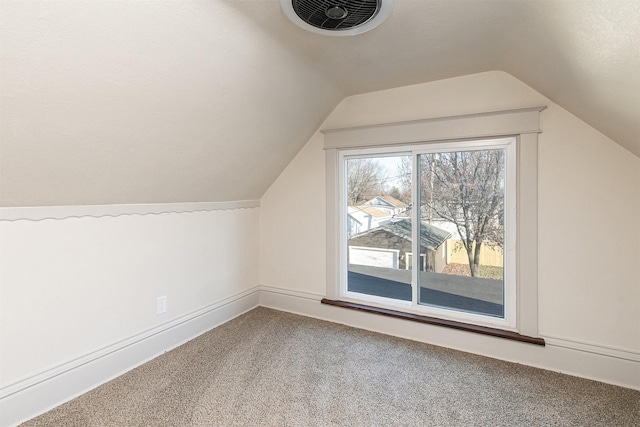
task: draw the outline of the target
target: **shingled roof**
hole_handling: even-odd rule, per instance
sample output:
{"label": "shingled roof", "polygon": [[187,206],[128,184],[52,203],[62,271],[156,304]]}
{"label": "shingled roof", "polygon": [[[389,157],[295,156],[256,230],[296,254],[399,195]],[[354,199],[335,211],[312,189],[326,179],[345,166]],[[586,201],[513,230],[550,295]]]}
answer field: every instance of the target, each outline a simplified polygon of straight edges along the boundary
{"label": "shingled roof", "polygon": [[358,210],[368,215],[370,215],[374,218],[388,218],[392,215],[390,213],[386,212],[376,208],[377,207],[371,206],[362,205],[360,206],[349,207]]}
{"label": "shingled roof", "polygon": [[408,207],[408,204],[397,199],[389,195],[379,195],[363,204],[372,206],[379,205],[387,205],[390,207],[403,208]]}
{"label": "shingled roof", "polygon": [[[420,234],[421,246],[425,247],[430,250],[435,250],[451,236],[451,233],[447,231],[421,221]],[[381,230],[382,229],[402,238],[409,240],[411,240],[411,220],[407,218],[392,221],[353,236],[352,237],[357,237]]]}

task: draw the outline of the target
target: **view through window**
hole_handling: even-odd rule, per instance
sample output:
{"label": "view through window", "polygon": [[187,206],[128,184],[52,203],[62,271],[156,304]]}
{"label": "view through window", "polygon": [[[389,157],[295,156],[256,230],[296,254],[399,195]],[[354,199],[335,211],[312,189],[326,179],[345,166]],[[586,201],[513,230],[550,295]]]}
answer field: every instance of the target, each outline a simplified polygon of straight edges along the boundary
{"label": "view through window", "polygon": [[[505,256],[506,147],[475,145],[468,147],[415,148],[409,152],[346,156],[344,166],[346,213],[346,290],[350,293],[412,302],[416,305],[498,318],[505,317]],[[416,293],[411,286],[415,279],[419,285]],[[416,249],[420,256],[413,256]]]}
{"label": "view through window", "polygon": [[[395,156],[354,158],[346,160],[346,185],[348,250],[347,251],[348,275],[347,291],[406,301],[412,301],[411,272],[412,230],[411,215],[411,155],[406,155]],[[405,186],[407,177],[401,175],[409,173],[409,186]]]}

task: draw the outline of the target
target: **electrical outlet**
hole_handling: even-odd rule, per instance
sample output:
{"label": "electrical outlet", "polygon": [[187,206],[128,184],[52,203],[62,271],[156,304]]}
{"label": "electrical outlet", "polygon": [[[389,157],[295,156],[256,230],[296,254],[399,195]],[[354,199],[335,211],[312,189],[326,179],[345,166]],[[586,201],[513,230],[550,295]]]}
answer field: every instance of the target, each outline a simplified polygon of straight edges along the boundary
{"label": "electrical outlet", "polygon": [[157,314],[161,314],[166,312],[167,308],[167,298],[166,296],[162,296],[157,298]]}

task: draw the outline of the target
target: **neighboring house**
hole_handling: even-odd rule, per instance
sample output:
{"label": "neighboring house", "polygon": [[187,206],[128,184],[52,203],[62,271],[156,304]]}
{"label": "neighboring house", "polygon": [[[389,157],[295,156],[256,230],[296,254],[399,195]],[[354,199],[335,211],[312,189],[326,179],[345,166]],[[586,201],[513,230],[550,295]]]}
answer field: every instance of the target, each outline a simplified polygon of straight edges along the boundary
{"label": "neighboring house", "polygon": [[348,206],[347,225],[348,235],[350,236],[370,230],[390,221],[393,215],[389,213],[371,206],[366,206]]}
{"label": "neighboring house", "polygon": [[433,220],[430,224],[434,226],[449,232],[451,235],[449,239],[453,239],[460,240],[461,238],[460,233],[459,235],[458,229],[455,223],[447,221],[439,220]]}
{"label": "neighboring house", "polygon": [[[466,251],[463,246],[462,239],[455,224],[451,222],[440,220],[433,220],[430,224],[434,226],[451,233],[446,243],[447,250],[446,261],[446,265],[451,263],[468,265],[469,261]],[[489,243],[482,246],[480,253],[480,265],[500,267],[504,266],[504,258],[502,249],[495,244],[493,245]]]}
{"label": "neighboring house", "polygon": [[[404,218],[398,220],[394,220],[350,237],[348,241],[349,251],[349,264],[355,264],[397,269],[410,269],[413,262],[411,239],[411,219]],[[451,235],[449,232],[423,222],[420,231],[420,271],[441,272],[446,265],[446,244],[444,244]]]}
{"label": "neighboring house", "polygon": [[410,209],[409,205],[395,198],[388,195],[380,195],[368,201],[363,204],[365,206],[371,206],[382,211],[387,213],[391,216],[403,215]]}
{"label": "neighboring house", "polygon": [[349,207],[347,217],[347,228],[348,236],[353,236],[351,235],[357,234],[365,230],[362,222],[355,217],[357,216],[352,215],[351,211],[352,207]]}

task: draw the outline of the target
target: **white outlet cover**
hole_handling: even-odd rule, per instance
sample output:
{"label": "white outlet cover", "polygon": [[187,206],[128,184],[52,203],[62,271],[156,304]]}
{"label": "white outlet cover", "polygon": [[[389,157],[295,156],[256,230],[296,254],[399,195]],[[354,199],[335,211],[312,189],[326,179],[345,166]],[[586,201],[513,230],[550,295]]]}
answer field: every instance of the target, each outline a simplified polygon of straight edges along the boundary
{"label": "white outlet cover", "polygon": [[166,312],[167,308],[167,298],[166,296],[162,296],[157,298],[157,314],[161,314]]}

